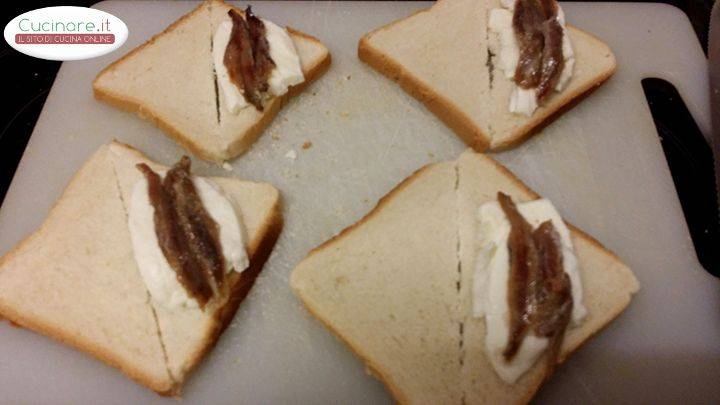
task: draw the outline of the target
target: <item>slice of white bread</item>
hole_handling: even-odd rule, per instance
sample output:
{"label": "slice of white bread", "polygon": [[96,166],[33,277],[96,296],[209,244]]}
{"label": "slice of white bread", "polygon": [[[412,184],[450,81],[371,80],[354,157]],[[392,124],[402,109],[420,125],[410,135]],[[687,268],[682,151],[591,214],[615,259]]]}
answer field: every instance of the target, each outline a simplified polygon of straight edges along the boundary
{"label": "slice of white bread", "polygon": [[252,108],[246,108],[236,115],[226,112],[223,98],[217,94],[213,64],[211,39],[219,19],[225,17],[230,6],[219,0],[208,0],[152,38],[101,71],[93,82],[94,95],[97,99],[126,110],[133,112],[155,124],[169,136],[198,157],[219,163],[229,160],[246,151],[268,125],[287,101],[324,73],[330,65],[331,59],[328,49],[315,38],[292,29],[288,28],[299,54],[306,81],[290,88],[285,95],[271,99],[262,113]]}
{"label": "slice of white bread", "polygon": [[37,231],[0,259],[0,317],[59,340],[86,352],[117,368],[138,382],[164,395],[178,395],[187,374],[211,347],[232,318],[240,302],[246,295],[270,253],[282,227],[279,192],[270,185],[225,178],[212,178],[234,202],[245,225],[251,267],[230,279],[233,286],[231,296],[226,302],[219,303],[206,313],[195,310],[168,311],[151,299],[137,268],[133,254],[126,214],[127,190],[138,177],[133,171],[135,163],[146,162],[156,169],[163,168],[128,146],[114,142],[100,148],[77,173],[42,225]]}
{"label": "slice of white bread", "polygon": [[498,39],[495,34],[488,32],[488,14],[491,9],[500,7],[500,0],[439,0],[432,7],[382,27],[364,36],[359,42],[358,55],[361,60],[396,82],[411,95],[423,103],[470,146],[478,151],[503,149],[517,145],[600,85],[613,74],[616,68],[615,58],[607,45],[590,34],[569,25],[568,30],[575,54],[575,65],[572,77],[563,92],[553,94],[529,117],[508,111],[512,83],[492,61],[489,54],[499,55]]}
{"label": "slice of white bread", "polygon": [[[503,191],[519,202],[539,197],[502,166],[486,156],[467,151],[455,162],[428,165],[409,177],[382,199],[371,213],[310,253],[294,270],[291,276],[291,286],[308,309],[349,346],[386,385],[399,403],[519,403],[529,401],[545,377],[544,364],[540,361],[514,385],[509,385],[498,378],[484,353],[484,321],[471,316],[471,288],[474,271],[477,211],[480,204],[495,199],[498,191]],[[629,303],[631,295],[638,290],[638,283],[629,268],[597,242],[577,229],[571,228],[577,256],[580,262],[585,302],[590,313],[583,324],[568,331],[562,350],[561,360],[618,315]]]}

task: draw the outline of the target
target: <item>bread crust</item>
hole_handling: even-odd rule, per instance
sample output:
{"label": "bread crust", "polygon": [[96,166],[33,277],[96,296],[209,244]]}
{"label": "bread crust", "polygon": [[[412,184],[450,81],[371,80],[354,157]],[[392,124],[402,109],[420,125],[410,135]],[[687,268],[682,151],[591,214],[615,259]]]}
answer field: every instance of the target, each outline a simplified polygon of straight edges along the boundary
{"label": "bread crust", "polygon": [[[310,300],[306,299],[302,291],[291,281],[292,288],[307,310],[348,347],[366,366],[371,374],[380,380],[387,388],[398,403],[405,404],[410,403],[409,399],[395,383],[389,375],[382,370],[382,365],[376,364],[364,354],[361,347],[357,347],[344,337],[342,331],[335,329],[331,322],[323,317],[318,309],[314,308]],[[332,246],[361,225],[373,218],[380,210],[398,194],[416,180],[427,170],[438,163],[431,163],[420,168],[393,188],[389,193],[382,197],[371,211],[355,223],[349,226],[336,235],[309,252],[306,258]],[[624,301],[619,302],[602,322],[601,326],[585,339],[570,347],[559,356],[558,362],[562,363],[581,346],[593,338],[616,318],[629,304],[630,298]],[[522,182],[517,176],[504,166],[488,156],[483,156],[490,162],[511,181],[534,199],[542,197]],[[620,262],[618,256],[610,251],[594,238],[571,224],[566,223],[574,236],[580,238],[594,246],[614,260]],[[542,382],[550,378],[551,374],[544,371],[531,380],[530,389],[522,395],[519,403],[529,403],[541,386]]]}
{"label": "bread crust", "polygon": [[[182,131],[171,124],[162,117],[136,100],[102,88],[97,85],[99,78],[136,53],[155,42],[158,38],[172,31],[187,19],[209,6],[210,2],[203,2],[196,8],[173,23],[160,33],[155,35],[149,40],[126,54],[100,71],[93,81],[93,94],[96,99],[123,110],[136,114],[141,118],[149,121],[195,156],[205,160],[220,164],[235,157],[247,150],[269,125],[280,110],[290,99],[299,93],[327,71],[331,63],[331,57],[328,51],[324,58],[308,70],[304,71],[305,79],[302,83],[290,87],[287,93],[274,99],[265,110],[260,120],[247,130],[242,137],[228,146],[227,152],[220,155],[209,150],[204,145],[196,143]],[[322,45],[320,41],[314,37],[291,28],[287,27],[289,34],[299,36]]]}
{"label": "bread crust", "polygon": [[[370,39],[377,32],[391,28],[392,26],[421,13],[430,12],[433,7],[415,12],[407,17],[390,23],[372,31],[361,38],[358,45],[358,58],[383,75],[396,82],[410,95],[422,103],[444,123],[449,127],[469,146],[478,152],[506,150],[517,146],[538,132],[590,94],[615,73],[617,67],[616,60],[611,52],[612,67],[604,72],[593,81],[570,92],[561,93],[551,99],[545,109],[535,112],[528,122],[514,130],[514,134],[501,143],[493,144],[492,137],[479,127],[449,99],[440,94],[434,89],[415,76],[391,56],[372,46]],[[579,32],[593,40],[604,44],[601,40],[591,34],[576,28],[568,23],[568,28]]]}
{"label": "bread crust", "polygon": [[[107,364],[116,368],[131,379],[163,396],[179,396],[182,385],[191,371],[197,366],[207,352],[213,348],[222,333],[232,320],[240,304],[248,294],[274,247],[283,227],[282,205],[279,197],[266,223],[262,225],[260,232],[262,236],[259,241],[248,246],[249,260],[249,267],[234,278],[228,302],[216,309],[213,315],[217,323],[208,331],[201,349],[190,360],[190,364],[181,381],[173,381],[172,376],[165,380],[157,380],[143,370],[126,363],[93,341],[83,340],[80,336],[34,319],[0,302],[0,321],[4,318],[14,325],[28,329],[56,340],[87,353]],[[44,224],[0,258],[0,269],[26,245],[41,234]],[[145,155],[125,143],[112,141],[117,145],[127,148],[144,159],[148,159]],[[52,215],[58,203],[62,201],[67,190],[66,188],[50,210],[48,216]],[[83,168],[80,168],[75,174],[68,184],[76,180]],[[106,164],[112,164],[109,160]]]}
{"label": "bread crust", "polygon": [[271,253],[283,227],[283,219],[281,211],[281,202],[277,203],[267,223],[263,225],[262,231],[263,237],[255,246],[249,246],[250,263],[248,268],[237,276],[233,282],[228,300],[223,306],[217,309],[213,315],[216,321],[214,327],[208,330],[200,350],[195,353],[189,361],[189,365],[183,376],[183,380],[178,382],[171,391],[157,392],[164,396],[180,396],[182,385],[204,357],[216,344],[220,336],[228,326],[234,317],[241,303],[250,291]]}

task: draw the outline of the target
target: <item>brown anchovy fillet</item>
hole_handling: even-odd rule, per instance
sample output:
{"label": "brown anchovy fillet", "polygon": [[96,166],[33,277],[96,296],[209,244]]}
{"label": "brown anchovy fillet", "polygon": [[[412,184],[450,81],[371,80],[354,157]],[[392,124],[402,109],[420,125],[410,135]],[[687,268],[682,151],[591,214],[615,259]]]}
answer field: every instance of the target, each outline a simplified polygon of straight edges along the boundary
{"label": "brown anchovy fillet", "polygon": [[526,310],[528,305],[527,287],[530,274],[537,271],[538,261],[538,256],[532,236],[532,227],[518,211],[516,206],[509,196],[499,192],[498,199],[500,205],[511,225],[507,244],[509,251],[510,270],[508,292],[508,302],[510,310],[510,329],[509,342],[503,353],[504,358],[508,361],[515,356],[527,332],[528,326],[528,319]]}
{"label": "brown anchovy fillet", "polygon": [[254,59],[251,39],[248,26],[245,20],[234,10],[230,10],[228,13],[233,23],[230,39],[226,47],[224,58],[224,63],[227,67],[230,80],[243,91],[243,94],[248,103],[253,104],[258,110],[262,110],[262,105],[259,92],[255,85],[254,70]]}
{"label": "brown anchovy fillet", "polygon": [[558,7],[556,0],[516,0],[513,18],[513,26],[520,49],[519,61],[515,73],[514,80],[518,86],[526,89],[537,88],[537,101],[542,101],[548,97],[559,80],[564,64],[564,59],[562,53],[562,42],[563,30],[557,19]]}
{"label": "brown anchovy fillet", "polygon": [[536,335],[549,338],[550,342],[547,364],[549,371],[553,369],[557,361],[564,335],[572,313],[573,303],[570,280],[563,267],[563,258],[560,237],[551,221],[545,221],[533,233],[533,239],[538,251],[539,261],[538,274],[530,285],[532,299],[528,308],[529,318]]}
{"label": "brown anchovy fillet", "polygon": [[258,18],[253,14],[250,6],[248,6],[245,13],[249,30],[251,41],[253,45],[254,72],[258,87],[261,92],[267,92],[269,87],[268,82],[271,72],[275,68],[275,64],[270,55],[270,50],[266,35],[266,29],[262,20]]}
{"label": "brown anchovy fillet", "polygon": [[247,102],[255,106],[259,111],[263,111],[262,98],[262,93],[267,92],[269,87],[268,82],[271,71],[276,66],[269,53],[269,44],[266,37],[264,23],[252,13],[249,5],[245,12],[245,19],[234,9],[227,11],[233,23],[230,39],[227,45],[224,57],[224,63],[228,70],[230,80],[241,89]]}
{"label": "brown anchovy fillet", "polygon": [[511,361],[516,354],[528,330],[531,329],[536,336],[545,337],[551,339],[547,363],[548,370],[552,371],[557,361],[564,334],[570,319],[573,305],[570,281],[564,270],[560,237],[551,221],[544,222],[534,232],[531,226],[518,211],[511,198],[500,192],[498,196],[498,200],[511,225],[508,243],[510,262],[510,273],[508,289],[508,302],[510,309],[510,323],[509,340],[503,354],[506,361]]}
{"label": "brown anchovy fillet", "polygon": [[190,176],[190,159],[185,155],[166,175],[164,180],[146,164],[137,164],[138,168],[148,180],[150,201],[155,211],[154,216],[155,228],[161,250],[176,274],[178,280],[188,293],[203,308],[210,299],[223,288],[225,262],[219,239],[219,228],[204,208]]}
{"label": "brown anchovy fillet", "polygon": [[163,186],[173,202],[178,224],[186,239],[191,253],[195,258],[198,265],[216,294],[219,286],[223,283],[224,276],[224,260],[219,239],[219,227],[209,215],[205,209],[190,176],[190,160],[186,155],[168,172],[163,182]]}

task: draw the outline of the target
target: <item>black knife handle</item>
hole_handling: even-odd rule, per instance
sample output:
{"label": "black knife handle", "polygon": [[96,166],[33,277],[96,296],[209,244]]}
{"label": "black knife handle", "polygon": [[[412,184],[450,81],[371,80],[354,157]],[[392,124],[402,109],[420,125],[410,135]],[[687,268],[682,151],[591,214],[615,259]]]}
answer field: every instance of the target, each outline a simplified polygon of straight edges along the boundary
{"label": "black knife handle", "polygon": [[673,180],[692,239],[698,259],[703,267],[711,274],[720,278],[720,224],[718,208],[713,154],[712,149],[703,135],[675,87],[665,80],[654,78],[642,79],[642,84]]}

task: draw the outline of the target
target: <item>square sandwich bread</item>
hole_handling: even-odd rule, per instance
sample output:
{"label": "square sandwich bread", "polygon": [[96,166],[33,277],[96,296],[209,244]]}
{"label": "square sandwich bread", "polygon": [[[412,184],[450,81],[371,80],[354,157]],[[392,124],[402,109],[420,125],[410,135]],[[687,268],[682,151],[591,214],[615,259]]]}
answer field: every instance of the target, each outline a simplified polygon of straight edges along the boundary
{"label": "square sandwich bread", "polygon": [[[476,213],[480,205],[494,199],[500,190],[520,203],[540,198],[505,168],[487,156],[467,151],[455,161],[428,165],[414,173],[384,197],[369,214],[311,252],[291,273],[291,286],[308,310],[347,345],[387,387],[398,403],[444,404],[527,403],[548,376],[542,361],[537,363],[512,385],[498,377],[485,353],[485,321],[472,316],[472,282],[478,250]],[[616,256],[587,234],[570,225],[572,242],[579,262],[587,317],[580,326],[567,329],[559,358],[560,362],[621,313],[639,287],[631,270]]]}

